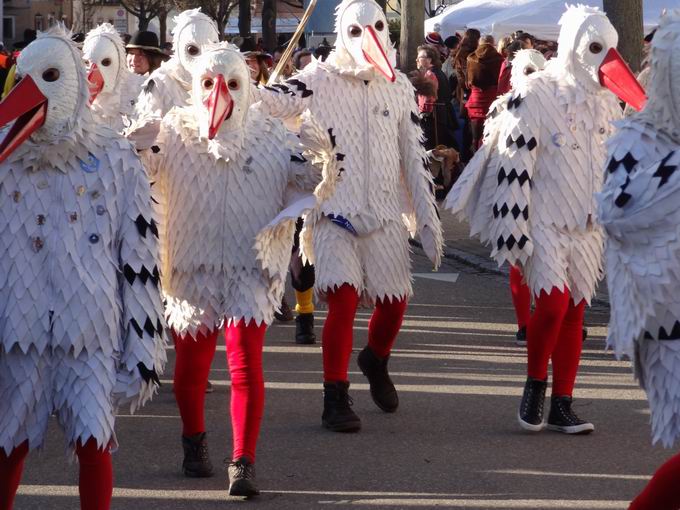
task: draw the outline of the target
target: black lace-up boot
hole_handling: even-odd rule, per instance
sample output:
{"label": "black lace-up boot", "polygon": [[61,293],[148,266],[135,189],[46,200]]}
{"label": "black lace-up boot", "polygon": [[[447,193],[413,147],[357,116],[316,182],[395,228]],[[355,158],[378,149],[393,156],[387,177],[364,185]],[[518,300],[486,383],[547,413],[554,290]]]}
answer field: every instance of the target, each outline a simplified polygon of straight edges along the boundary
{"label": "black lace-up boot", "polygon": [[540,380],[528,377],[525,386],[518,414],[518,419],[521,427],[526,430],[534,432],[540,432],[545,426],[543,419],[544,409],[544,401],[547,384],[547,380]]}
{"label": "black lace-up boot", "polygon": [[184,458],[182,466],[184,475],[188,477],[211,477],[214,473],[212,464],[209,457],[206,433],[203,432],[192,436],[182,436],[182,442],[184,453]]}
{"label": "black lace-up boot", "polygon": [[374,402],[379,408],[385,412],[392,413],[397,410],[399,402],[397,392],[388,372],[387,367],[389,356],[380,359],[367,345],[359,354],[357,360],[358,365],[364,375],[368,378],[370,386],[370,392]]}
{"label": "black lace-up boot", "polygon": [[296,329],[295,340],[296,344],[314,344],[316,340],[314,329],[314,317],[313,313],[308,313],[306,314],[299,314],[296,318]]}
{"label": "black lace-up boot", "polygon": [[551,404],[547,428],[551,430],[569,434],[588,434],[594,431],[594,425],[584,420],[580,419],[572,409],[572,397],[568,396],[553,396],[551,399]]}
{"label": "black lace-up boot", "polygon": [[254,464],[249,461],[245,456],[238,459],[238,460],[228,463],[229,489],[229,495],[234,496],[239,496],[249,498],[260,494],[255,482],[255,469]]}
{"label": "black lace-up boot", "polygon": [[324,408],[322,416],[322,423],[325,428],[337,432],[358,432],[361,428],[361,421],[351,408],[353,402],[351,398],[348,394],[349,382],[324,382]]}

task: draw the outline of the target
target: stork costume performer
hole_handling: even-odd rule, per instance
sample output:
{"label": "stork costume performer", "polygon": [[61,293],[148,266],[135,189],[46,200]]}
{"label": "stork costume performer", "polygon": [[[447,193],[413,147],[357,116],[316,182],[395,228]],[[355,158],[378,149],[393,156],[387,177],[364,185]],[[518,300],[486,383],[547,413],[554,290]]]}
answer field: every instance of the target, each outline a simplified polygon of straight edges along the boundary
{"label": "stork costume performer", "polygon": [[0,383],[0,508],[11,509],[26,453],[42,445],[50,415],[54,413],[80,463],[80,492],[82,509],[108,509],[112,492],[111,448],[116,446],[114,426],[116,408],[130,404],[132,411],[151,398],[165,361],[164,323],[160,296],[156,225],[152,217],[149,179],[129,142],[94,119],[88,105],[88,83],[79,51],[61,27],[40,35],[18,57],[17,72],[22,78],[0,105],[0,124],[15,123],[1,135],[0,151]]}
{"label": "stork costume performer", "polygon": [[119,34],[111,24],[105,23],[87,33],[83,47],[83,57],[88,68],[88,80],[90,84],[90,98],[91,106],[97,118],[116,131],[122,133],[125,128],[129,126],[134,115],[135,107],[144,80],[142,76],[130,72],[126,64],[126,56],[124,44]]}
{"label": "stork costume performer", "polygon": [[[174,388],[183,424],[184,474],[191,477],[211,476],[214,472],[208,456],[204,417],[204,393],[218,335],[226,326],[227,359],[231,376],[231,414],[233,433],[233,461],[229,466],[231,495],[250,496],[258,493],[254,480],[255,453],[264,403],[262,351],[266,327],[272,321],[283,294],[297,216],[308,209],[295,210],[279,222],[277,216],[284,208],[287,188],[313,191],[322,174],[305,163],[305,158],[292,154],[287,145],[288,133],[279,120],[268,118],[253,108],[248,66],[236,47],[224,43],[206,47],[193,68],[192,107],[174,108],[162,121],[153,175],[160,189],[164,220],[161,231],[163,285],[167,303],[166,314],[175,339],[176,357]],[[330,138],[325,131],[303,123],[300,136],[310,146],[317,144],[320,157],[325,157],[326,176],[338,165]],[[330,176],[315,191],[320,198],[330,193]]]}
{"label": "stork costume performer", "polygon": [[[492,132],[488,129],[481,150],[483,154],[476,157],[473,164],[468,164],[464,172],[447,196],[445,206],[462,220],[469,222],[471,229],[471,236],[479,235],[492,219],[487,213],[485,217],[484,212],[490,213],[485,202],[479,202],[481,184],[485,182],[489,187],[485,193],[493,193],[495,186],[494,182],[496,169],[490,167],[487,163],[497,144],[498,129],[494,128]],[[537,72],[542,71],[547,63],[540,51],[529,49],[524,49],[516,52],[512,65],[510,79],[511,91],[499,97],[489,108],[490,112],[504,110],[512,96],[512,91],[526,86],[526,81]],[[521,269],[513,265],[510,269],[510,283],[511,295],[517,318],[518,328],[516,335],[517,345],[526,346],[526,330],[530,319],[531,299],[531,292],[525,282]]]}
{"label": "stork costume performer", "polygon": [[407,77],[393,69],[394,52],[390,46],[387,21],[381,8],[372,0],[342,0],[336,11],[337,48],[324,63],[315,61],[284,84],[259,92],[265,108],[276,117],[293,117],[308,109],[326,128],[332,128],[345,171],[334,195],[320,206],[323,217],[305,227],[301,236],[312,238],[313,252],[306,254],[316,267],[315,289],[327,299],[329,311],[323,331],[324,400],[323,425],[333,431],[358,431],[362,424],[350,406],[347,371],[352,348],[352,331],[355,314],[361,298],[376,305],[369,324],[369,343],[359,356],[359,366],[369,380],[373,400],[384,412],[395,412],[398,406],[398,396],[387,372],[387,363],[412,291],[407,227],[402,220],[402,212],[408,212],[425,250],[435,267],[439,266],[443,248],[441,226],[431,189],[432,179],[427,162],[413,89]]}
{"label": "stork costume performer", "polygon": [[215,21],[201,12],[199,8],[184,11],[174,18],[175,27],[172,32],[174,55],[151,74],[144,84],[136,108],[136,120],[125,134],[134,141],[138,149],[147,149],[152,146],[158,132],[162,118],[175,106],[182,107],[189,105],[191,93],[191,66],[201,54],[205,45],[219,42],[219,34]]}
{"label": "stork costume performer", "polygon": [[[606,151],[604,144],[610,133],[610,121],[621,117],[622,112],[615,96],[606,91],[606,87],[639,109],[644,101],[644,93],[616,50],[618,36],[606,16],[596,9],[580,5],[569,6],[560,21],[559,56],[548,63],[544,71],[527,80],[490,113],[485,136],[485,150],[474,158],[466,172],[473,181],[479,171],[482,176],[471,195],[460,192],[461,204],[449,204],[456,211],[467,211],[473,233],[479,233],[482,240],[493,244],[492,255],[500,265],[506,261],[521,268],[535,299],[535,309],[528,326],[528,375],[518,415],[520,426],[535,433],[544,429],[543,410],[549,362],[552,358],[553,380],[548,429],[571,434],[591,432],[595,428],[572,411],[572,395],[582,347],[582,325],[585,305],[590,302],[601,274],[604,236],[595,218],[594,193],[601,189]],[[477,203],[466,201],[478,194]]]}
{"label": "stork costume performer", "polygon": [[[635,373],[646,392],[650,403],[653,440],[670,448],[680,436],[680,301],[677,290],[680,283],[680,214],[677,207],[680,190],[680,67],[680,10],[675,9],[663,15],[652,43],[649,90],[649,99],[644,110],[619,123],[619,132],[609,141],[609,162],[606,167],[607,181],[599,198],[599,218],[608,235],[606,262],[611,308],[608,342],[619,357],[625,354],[634,360]],[[680,476],[680,455],[676,455],[660,468],[644,491],[631,505],[632,510],[667,510],[680,508],[680,493],[676,485]]]}

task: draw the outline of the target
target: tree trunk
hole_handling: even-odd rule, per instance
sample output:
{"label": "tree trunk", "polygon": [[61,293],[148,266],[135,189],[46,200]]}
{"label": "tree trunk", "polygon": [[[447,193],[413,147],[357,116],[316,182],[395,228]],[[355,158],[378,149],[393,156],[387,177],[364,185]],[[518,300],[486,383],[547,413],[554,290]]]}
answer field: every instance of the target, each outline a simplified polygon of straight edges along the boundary
{"label": "tree trunk", "polygon": [[251,0],[239,0],[239,18],[238,22],[239,30],[239,34],[241,37],[245,38],[251,35]]}
{"label": "tree trunk", "polygon": [[603,7],[608,17],[618,32],[619,36],[618,50],[634,72],[639,72],[641,63],[644,32],[643,31],[643,21],[642,0],[603,0]]}
{"label": "tree trunk", "polygon": [[272,54],[277,45],[276,21],[277,17],[276,0],[264,0],[262,10],[262,28],[263,42],[265,50]]}
{"label": "tree trunk", "polygon": [[148,30],[148,28],[150,20],[145,17],[144,17],[139,16],[138,19],[139,31],[144,31]]}
{"label": "tree trunk", "polygon": [[401,24],[400,47],[400,69],[406,73],[416,69],[417,46],[423,44],[424,38],[424,17],[423,0],[401,0]]}
{"label": "tree trunk", "polygon": [[167,9],[163,8],[158,14],[159,22],[159,30],[160,34],[159,35],[161,48],[165,44],[166,40],[167,20]]}

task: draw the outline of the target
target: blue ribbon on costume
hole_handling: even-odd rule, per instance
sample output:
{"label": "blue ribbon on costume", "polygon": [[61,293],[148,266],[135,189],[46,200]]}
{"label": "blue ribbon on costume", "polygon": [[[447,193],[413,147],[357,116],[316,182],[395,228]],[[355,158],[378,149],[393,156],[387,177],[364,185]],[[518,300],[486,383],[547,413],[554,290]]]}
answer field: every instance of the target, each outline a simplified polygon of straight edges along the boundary
{"label": "blue ribbon on costume", "polygon": [[349,220],[340,215],[336,215],[331,213],[326,215],[332,223],[346,230],[355,236],[359,236],[357,232]]}

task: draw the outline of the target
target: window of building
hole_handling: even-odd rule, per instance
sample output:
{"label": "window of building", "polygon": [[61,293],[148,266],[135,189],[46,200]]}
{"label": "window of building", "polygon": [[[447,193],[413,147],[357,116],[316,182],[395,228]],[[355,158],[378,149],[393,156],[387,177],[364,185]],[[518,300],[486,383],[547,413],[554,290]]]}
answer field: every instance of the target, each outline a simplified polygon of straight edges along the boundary
{"label": "window of building", "polygon": [[44,23],[43,16],[40,14],[36,14],[35,17],[34,27],[36,31],[44,31]]}
{"label": "window of building", "polygon": [[15,16],[3,16],[3,37],[7,39],[16,39],[15,28]]}

